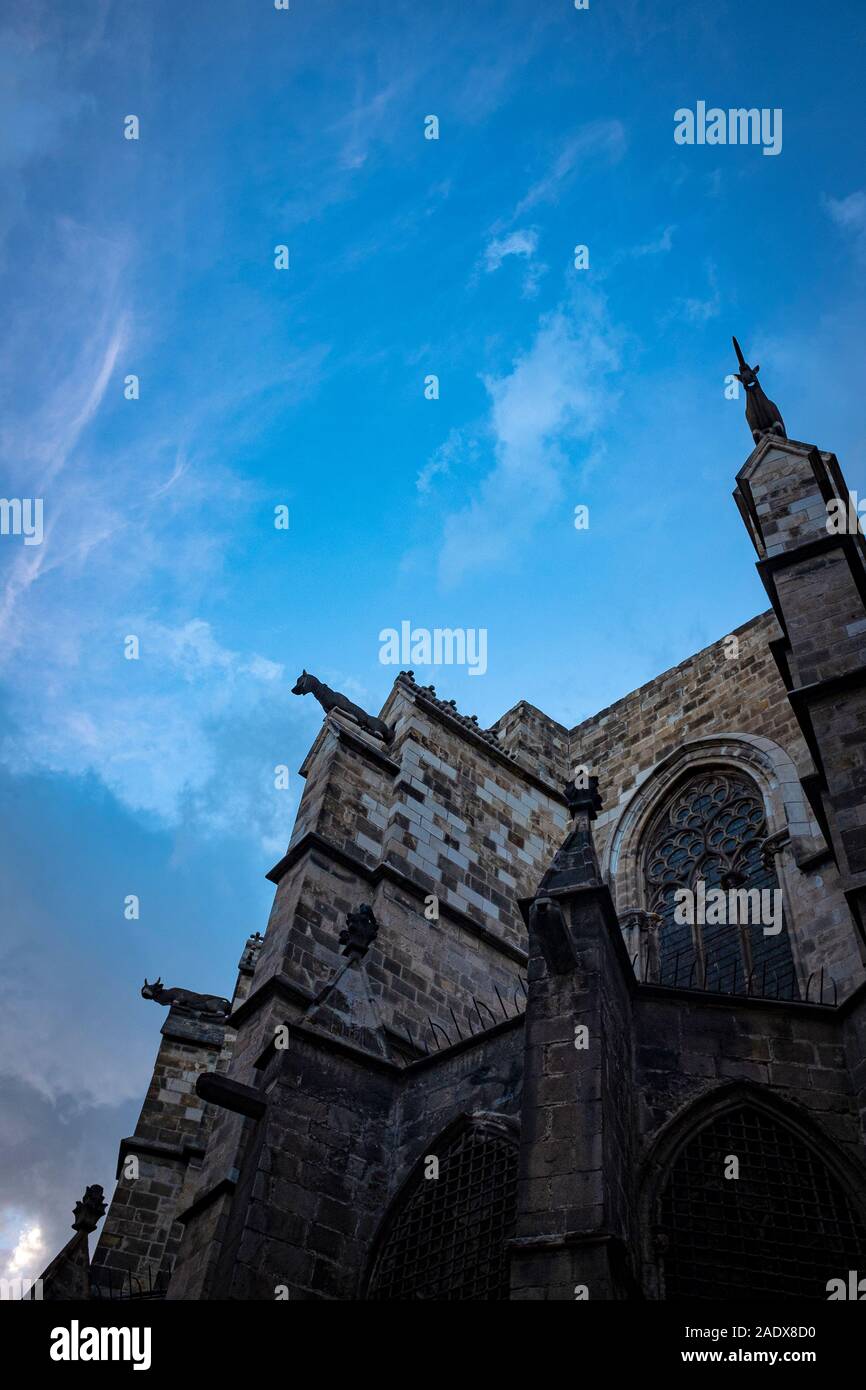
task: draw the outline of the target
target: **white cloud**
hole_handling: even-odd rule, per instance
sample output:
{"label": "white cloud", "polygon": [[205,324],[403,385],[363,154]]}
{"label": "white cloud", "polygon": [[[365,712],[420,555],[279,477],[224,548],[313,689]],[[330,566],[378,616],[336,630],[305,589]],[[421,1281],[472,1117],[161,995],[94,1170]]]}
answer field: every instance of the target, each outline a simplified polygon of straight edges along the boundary
{"label": "white cloud", "polygon": [[337,121],[332,128],[341,142],[337,160],[340,168],[351,171],[362,168],[367,161],[372,145],[386,133],[393,118],[393,106],[405,93],[410,81],[408,74],[404,74],[401,78],[391,81],[369,97],[357,100],[348,113]]}
{"label": "white cloud", "polygon": [[596,161],[612,164],[622,159],[627,144],[625,128],[618,119],[592,121],[567,140],[547,173],[531,187],[515,209],[514,218],[518,218],[530,209],[540,204],[556,202],[577,174],[586,164]]}
{"label": "white cloud", "polygon": [[521,288],[521,297],[525,299],[532,299],[537,295],[541,280],[549,268],[546,264],[539,262],[531,262],[528,267]]}
{"label": "white cloud", "polygon": [[858,255],[866,257],[866,190],[857,190],[841,199],[829,197],[824,198],[824,204],[833,222],[851,237]]}
{"label": "white cloud", "polygon": [[[65,508],[61,476],[101,406],[128,336],[129,312],[125,302],[123,274],[129,252],[124,243],[96,236],[65,217],[56,223],[56,255],[47,268],[42,291],[46,305],[51,302],[50,330],[35,344],[30,335],[31,324],[14,324],[2,361],[4,379],[0,452],[7,478],[14,478],[21,494],[44,499],[45,535],[42,545],[15,549],[0,595],[0,637],[7,657],[22,636],[17,610],[35,584],[56,561],[57,550],[52,537]],[[84,533],[77,538],[77,546],[88,544]],[[61,310],[53,300],[60,295]]]}
{"label": "white cloud", "polygon": [[[260,655],[237,652],[220,644],[207,622],[193,619],[176,628],[132,615],[108,643],[80,630],[74,644],[40,644],[42,699],[32,702],[28,685],[11,685],[10,709],[14,726],[0,742],[1,759],[16,775],[40,770],[80,777],[94,774],[126,808],[174,827],[193,819],[204,831],[255,833],[270,853],[284,849],[293,801],[291,792],[274,788],[275,751],[286,745],[281,727],[293,720],[282,666]],[[125,660],[121,644],[128,633],[139,638],[140,659]],[[87,661],[78,664],[79,644],[86,644]]]}
{"label": "white cloud", "polygon": [[494,236],[487,245],[471,277],[470,284],[476,284],[479,271],[483,270],[487,274],[496,273],[508,257],[523,258],[527,264],[521,287],[521,297],[531,299],[537,294],[540,282],[549,269],[547,265],[534,259],[538,245],[538,233],[533,229],[518,229],[501,236]]}
{"label": "white cloud", "polygon": [[[37,305],[12,321],[0,364],[0,452],[10,495],[44,497],[45,535],[39,547],[4,541],[7,568],[0,586],[0,666],[7,716],[0,757],[14,773],[44,771],[99,778],[126,807],[175,827],[183,817],[203,828],[255,836],[271,852],[285,848],[293,796],[273,787],[274,749],[284,748],[286,725],[301,718],[287,698],[281,668],[264,653],[231,649],[198,617],[244,526],[262,525],[265,545],[273,533],[261,487],[219,461],[317,382],[327,349],[287,350],[281,309],[257,323],[259,352],[241,352],[227,371],[225,339],[215,334],[183,375],[162,391],[159,410],[122,400],[127,343],[134,343],[136,365],[147,358],[158,331],[152,316],[134,326],[124,270],[135,248],[65,219],[56,225]],[[122,641],[127,632],[139,635],[145,655],[138,663],[123,660]]]}
{"label": "white cloud", "polygon": [[[45,415],[51,414],[56,406],[65,400],[68,413],[62,424],[57,420],[52,430],[50,421],[37,451],[37,460],[41,468],[33,490],[35,496],[44,499],[58,473],[63,469],[81,434],[96,414],[115,366],[123,337],[122,325],[114,324],[90,380],[83,380],[77,370],[75,380],[68,381],[56,395]],[[48,506],[43,543],[38,546],[17,548],[0,597],[0,640],[12,642],[12,626],[18,605],[45,570],[52,567],[52,535],[63,510],[59,492],[55,491],[52,499],[60,505]],[[105,532],[97,528],[96,533],[80,535],[73,549],[74,553],[81,553],[105,538]]]}
{"label": "white cloud", "polygon": [[689,323],[702,323],[718,316],[720,312],[720,296],[716,293],[708,299],[686,298],[678,301],[679,315]]}
{"label": "white cloud", "polygon": [[535,253],[538,243],[538,235],[533,229],[515,231],[503,237],[493,239],[487,246],[484,253],[484,268],[487,273],[495,272],[501,265],[504,259],[509,256],[525,256],[531,258]]}
{"label": "white cloud", "polygon": [[694,296],[677,298],[661,322],[664,327],[675,320],[682,320],[691,324],[700,324],[705,323],[719,315],[722,301],[716,268],[713,262],[709,261],[706,265],[707,282],[712,294],[705,298]]}
{"label": "white cloud", "polygon": [[35,1279],[41,1273],[45,1263],[46,1248],[40,1225],[31,1225],[21,1231],[4,1270],[4,1277],[11,1278]]}
{"label": "white cloud", "polygon": [[608,322],[602,298],[588,290],[541,318],[532,344],[505,375],[484,379],[490,400],[489,427],[495,462],[470,504],[446,520],[439,558],[440,579],[447,587],[458,582],[465,574],[493,566],[516,554],[533,529],[561,497],[564,479],[573,467],[566,449],[569,444],[591,442],[613,405],[614,396],[607,378],[621,366],[618,335]]}
{"label": "white cloud", "polygon": [[430,493],[435,476],[450,474],[452,463],[470,460],[473,464],[478,454],[478,442],[469,436],[465,430],[455,428],[451,430],[444,443],[438,448],[420,471],[416,480],[417,490],[423,494]]}
{"label": "white cloud", "polygon": [[[147,1075],[145,1057],[152,1056],[153,1044],[144,1043],[144,1056],[137,1040],[129,1046],[126,1056],[106,1045],[106,1037],[131,1037],[127,1001],[113,1001],[100,1028],[82,1029],[80,1012],[76,1020],[62,989],[46,982],[44,953],[39,960],[28,960],[16,981],[16,992],[2,990],[4,1016],[0,1022],[0,1040],[3,1046],[0,1077],[15,1079],[53,1107],[64,1097],[74,1096],[76,1105],[84,1109],[138,1098]],[[64,959],[64,989],[70,980],[81,981],[80,961]],[[93,989],[94,971],[90,969],[85,988]],[[99,981],[106,994],[110,987],[103,977]],[[56,951],[51,955],[56,967],[59,963]]]}
{"label": "white cloud", "polygon": [[629,253],[634,257],[640,257],[665,253],[672,249],[672,240],[675,226],[667,226],[659,237],[654,240],[633,247]]}

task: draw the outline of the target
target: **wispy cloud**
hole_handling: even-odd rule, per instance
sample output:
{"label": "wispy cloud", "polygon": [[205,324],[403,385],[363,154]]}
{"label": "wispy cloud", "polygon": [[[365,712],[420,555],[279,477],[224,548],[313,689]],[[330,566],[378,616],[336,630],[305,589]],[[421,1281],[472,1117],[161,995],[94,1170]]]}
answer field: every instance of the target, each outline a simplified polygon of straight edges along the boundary
{"label": "wispy cloud", "polygon": [[[129,302],[127,269],[136,249],[128,237],[107,235],[65,217],[57,223],[53,258],[44,275],[37,310],[13,316],[4,361],[0,445],[6,478],[15,478],[15,495],[43,498],[45,523],[42,545],[26,546],[16,537],[4,537],[5,576],[0,591],[0,666],[8,718],[0,758],[14,773],[53,771],[76,777],[96,776],[126,808],[173,827],[185,818],[204,832],[242,833],[275,851],[288,839],[291,792],[276,792],[273,782],[274,751],[284,744],[286,691],[280,688],[281,669],[264,656],[225,645],[198,613],[238,538],[239,527],[262,507],[264,485],[242,477],[222,460],[315,386],[325,367],[327,347],[294,348],[286,344],[279,303],[256,317],[258,354],[238,349],[220,332],[199,341],[194,359],[163,386],[158,411],[147,397],[154,378],[144,371],[142,401],[123,401],[123,375],[133,365],[154,363],[153,347],[170,328],[151,311],[143,328]],[[123,637],[137,634],[143,651],[138,663],[123,660]],[[228,764],[235,774],[228,788],[219,784]],[[246,741],[233,742],[232,726]]]}
{"label": "wispy cloud", "polygon": [[350,170],[360,169],[367,162],[371,148],[386,130],[389,119],[395,105],[410,85],[410,77],[408,73],[382,86],[369,97],[358,92],[356,100],[347,114],[336,122],[333,129],[338,138],[339,152],[336,160],[340,168]]}
{"label": "wispy cloud", "polygon": [[499,269],[505,259],[510,256],[532,257],[537,250],[538,240],[538,233],[531,229],[514,231],[502,237],[493,238],[486,247],[483,256],[484,269],[488,273],[492,273]]}
{"label": "wispy cloud", "polygon": [[824,205],[834,223],[849,236],[859,257],[866,257],[866,190],[857,190],[843,198],[824,197]]}
{"label": "wispy cloud", "polygon": [[[128,336],[129,313],[124,301],[121,278],[128,248],[95,236],[64,218],[57,225],[57,263],[53,275],[68,273],[76,286],[52,324],[54,349],[63,364],[56,377],[42,372],[36,381],[49,383],[48,393],[40,400],[11,398],[21,359],[37,348],[26,326],[15,323],[16,363],[9,362],[10,347],[6,353],[8,383],[3,400],[4,420],[0,430],[0,453],[7,477],[17,477],[22,491],[43,499],[45,510],[45,536],[41,546],[19,547],[12,560],[0,596],[0,637],[7,651],[20,639],[20,624],[15,624],[17,606],[56,559],[54,535],[64,508],[64,488],[57,482],[100,408]],[[94,326],[78,343],[69,364],[67,342],[81,313]]]}
{"label": "wispy cloud", "polygon": [[431,491],[434,479],[438,476],[450,474],[453,465],[461,464],[465,467],[467,463],[474,465],[479,453],[478,441],[466,429],[454,428],[420,471],[416,479],[416,486],[419,493],[427,494]]}
{"label": "wispy cloud", "polygon": [[13,25],[21,22],[23,15],[14,15],[10,6],[0,37],[0,170],[3,178],[4,194],[0,208],[0,269],[5,258],[5,243],[14,228],[28,218],[27,175],[35,162],[52,153],[88,99],[69,82],[68,69],[57,49],[35,43],[31,34],[15,31]]}
{"label": "wispy cloud", "polygon": [[471,572],[486,569],[514,556],[562,495],[564,479],[574,467],[569,446],[590,443],[614,405],[615,392],[609,381],[621,364],[620,336],[609,321],[604,301],[598,294],[586,289],[541,318],[531,345],[505,376],[485,378],[490,404],[487,426],[495,462],[470,504],[446,519],[439,557],[439,576],[446,588],[455,585]]}
{"label": "wispy cloud", "polygon": [[676,226],[670,225],[665,227],[655,236],[646,241],[618,248],[606,256],[603,264],[594,268],[593,275],[596,282],[605,281],[623,265],[631,261],[660,256],[668,254],[673,248]]}
{"label": "wispy cloud", "polygon": [[621,121],[614,119],[590,121],[566,141],[547,172],[531,186],[514,210],[513,219],[521,217],[528,211],[542,204],[557,202],[581,170],[591,163],[615,164],[624,156],[627,145],[625,128]]}
{"label": "wispy cloud", "polygon": [[669,252],[673,245],[673,233],[677,229],[673,226],[666,226],[658,237],[645,243],[639,244],[631,248],[629,253],[632,257],[639,258],[652,255],[657,255]]}
{"label": "wispy cloud", "polygon": [[[123,806],[169,827],[192,822],[203,832],[255,834],[269,853],[284,847],[293,807],[291,792],[274,788],[274,770],[292,711],[283,666],[255,653],[240,653],[219,643],[208,623],[195,619],[175,628],[133,614],[111,633],[87,635],[85,664],[80,661],[84,631],[51,653],[40,643],[43,698],[34,706],[29,699],[29,684],[10,679],[10,710],[15,727],[0,741],[0,758],[15,774],[47,770],[77,777],[95,775]],[[124,655],[126,637],[137,638],[139,658],[127,660]]]}
{"label": "wispy cloud", "polygon": [[526,261],[526,269],[522,282],[521,294],[525,298],[533,298],[537,292],[541,281],[550,267],[535,258],[538,247],[538,233],[534,228],[516,230],[501,236],[495,236],[487,243],[479,263],[474,272],[471,283],[476,283],[479,270],[487,274],[494,274],[508,258],[512,257]]}
{"label": "wispy cloud", "polygon": [[[0,759],[14,774],[48,772],[97,777],[127,809],[165,826],[195,825],[201,833],[239,834],[256,839],[270,854],[285,847],[294,806],[293,792],[274,788],[274,769],[293,717],[281,666],[255,650],[238,650],[220,641],[214,628],[196,615],[196,607],[224,567],[241,523],[260,505],[259,488],[246,483],[192,445],[195,435],[169,453],[162,440],[146,436],[108,458],[81,433],[97,408],[118,351],[112,340],[94,377],[73,399],[83,401],[50,467],[45,510],[50,519],[42,546],[17,547],[2,597],[3,640],[0,667],[5,689],[7,723],[0,745]],[[138,637],[139,660],[124,659],[124,638]],[[150,445],[150,482],[141,478],[140,453]],[[59,467],[67,442],[75,467]],[[153,603],[158,602],[165,618],[153,619]]]}
{"label": "wispy cloud", "polygon": [[663,326],[678,320],[691,324],[703,324],[718,316],[721,311],[722,298],[718,283],[718,276],[715,264],[709,260],[706,265],[707,284],[711,292],[707,297],[691,296],[677,298],[663,317],[662,322]]}

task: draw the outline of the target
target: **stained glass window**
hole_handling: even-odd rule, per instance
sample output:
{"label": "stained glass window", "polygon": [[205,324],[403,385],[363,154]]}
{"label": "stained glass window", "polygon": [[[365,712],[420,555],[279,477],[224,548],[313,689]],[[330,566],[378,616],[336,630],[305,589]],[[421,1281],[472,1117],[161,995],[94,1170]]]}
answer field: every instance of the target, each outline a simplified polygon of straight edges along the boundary
{"label": "stained glass window", "polygon": [[746,777],[724,768],[699,773],[679,787],[650,828],[644,860],[649,910],[662,918],[659,934],[660,983],[679,986],[793,999],[800,997],[787,928],[782,917],[779,934],[766,934],[764,927],[772,924],[750,912],[748,921],[695,924],[676,921],[676,890],[686,888],[697,894],[699,879],[707,889],[724,888],[729,902],[731,891],[753,890],[777,892],[779,887],[775,871],[762,852],[767,833],[763,801],[758,788]]}

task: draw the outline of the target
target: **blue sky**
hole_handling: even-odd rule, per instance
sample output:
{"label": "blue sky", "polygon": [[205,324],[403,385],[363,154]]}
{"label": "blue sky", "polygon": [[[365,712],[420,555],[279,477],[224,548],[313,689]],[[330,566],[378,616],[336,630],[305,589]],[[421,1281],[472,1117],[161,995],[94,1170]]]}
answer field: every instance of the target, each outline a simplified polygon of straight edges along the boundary
{"label": "blue sky", "polygon": [[[10,11],[0,32],[0,278],[5,326],[0,393],[1,495],[44,498],[43,545],[0,536],[0,759],[3,997],[0,1013],[0,1258],[33,1274],[67,1235],[73,1203],[94,1180],[111,1190],[118,1137],[131,1132],[155,1051],[162,1014],[137,996],[142,976],[227,994],[246,934],[264,926],[273,891],[263,875],[286,847],[302,784],[295,773],[321,721],[317,705],[289,694],[302,666],[376,712],[397,671],[378,662],[380,630],[401,624],[488,629],[488,672],[481,678],[453,668],[417,672],[486,725],[523,697],[570,726],[736,626],[767,606],[730,490],[750,446],[741,403],[724,399],[736,332],[793,437],[837,451],[851,487],[864,491],[863,326],[866,238],[862,53],[866,10],[857,0],[822,8],[802,0],[741,4],[596,0],[580,13],[567,0],[295,1],[282,13],[267,0],[36,3]],[[697,104],[783,109],[783,148],[675,145],[674,111]],[[140,921],[124,920],[124,897],[140,895]],[[293,770],[288,790],[273,788],[276,763]],[[573,269],[574,245],[589,246],[590,269]],[[139,141],[122,138],[126,115],[140,117]],[[275,245],[289,246],[290,270],[274,270]],[[123,398],[128,373],[140,376],[140,400]],[[575,505],[590,507],[589,530],[574,530]],[[123,659],[126,635],[139,636],[140,660]],[[276,505],[290,507],[289,531],[274,530]],[[424,399],[426,375],[440,377],[439,400]],[[439,117],[439,140],[424,140],[426,116]]]}

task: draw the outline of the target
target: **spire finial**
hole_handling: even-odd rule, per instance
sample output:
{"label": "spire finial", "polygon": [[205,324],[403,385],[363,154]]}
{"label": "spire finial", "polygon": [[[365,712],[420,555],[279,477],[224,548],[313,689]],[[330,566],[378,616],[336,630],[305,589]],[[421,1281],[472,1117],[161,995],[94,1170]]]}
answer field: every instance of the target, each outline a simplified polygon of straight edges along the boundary
{"label": "spire finial", "polygon": [[601,883],[600,869],[593,841],[592,824],[602,807],[602,802],[598,789],[598,777],[590,774],[585,768],[579,768],[574,776],[565,783],[565,796],[574,823],[565,840],[556,853],[538,888],[537,897],[553,892],[577,888],[598,887]]}
{"label": "spire finial", "polygon": [[576,818],[581,813],[585,813],[589,821],[594,821],[602,807],[602,802],[598,789],[598,776],[586,773],[584,769],[578,769],[576,775],[565,782],[565,796],[572,818]]}

